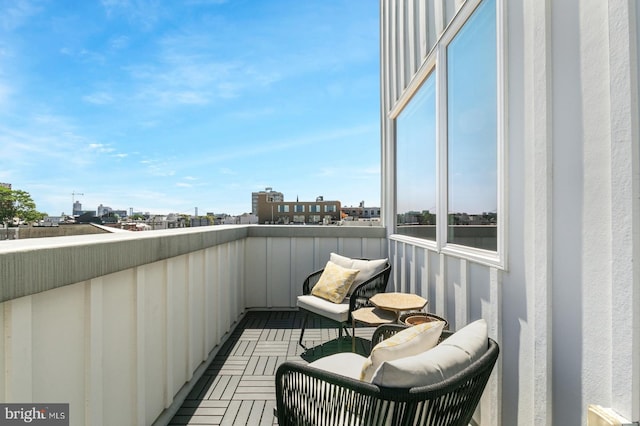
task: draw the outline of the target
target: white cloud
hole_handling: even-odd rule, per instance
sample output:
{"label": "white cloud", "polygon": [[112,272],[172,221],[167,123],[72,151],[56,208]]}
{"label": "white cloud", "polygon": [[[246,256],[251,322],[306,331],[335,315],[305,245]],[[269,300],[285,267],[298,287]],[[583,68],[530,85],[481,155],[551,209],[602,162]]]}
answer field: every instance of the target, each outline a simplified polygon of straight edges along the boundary
{"label": "white cloud", "polygon": [[90,143],[88,146],[90,150],[91,150],[98,153],[110,153],[116,150],[107,145],[99,143]]}

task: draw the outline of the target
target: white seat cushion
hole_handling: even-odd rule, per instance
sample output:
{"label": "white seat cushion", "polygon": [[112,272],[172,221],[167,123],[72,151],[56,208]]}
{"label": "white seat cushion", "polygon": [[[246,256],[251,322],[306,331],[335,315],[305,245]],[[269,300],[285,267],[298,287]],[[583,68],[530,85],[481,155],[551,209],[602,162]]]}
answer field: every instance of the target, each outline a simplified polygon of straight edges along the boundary
{"label": "white seat cushion", "polygon": [[330,253],[330,261],[343,267],[343,268],[356,269],[360,271],[353,282],[347,294],[348,296],[359,285],[363,283],[379,273],[384,269],[387,263],[388,259],[374,259],[370,260],[354,259],[334,253]]}
{"label": "white seat cushion", "polygon": [[345,352],[327,356],[319,359],[309,364],[310,366],[330,372],[355,379],[359,379],[362,367],[367,358],[355,353],[349,352]]}
{"label": "white seat cushion", "polygon": [[334,303],[316,296],[310,295],[303,295],[297,297],[297,305],[298,307],[317,314],[328,318],[338,322],[345,322],[348,320],[349,312],[349,306],[348,299],[346,299],[341,303]]}
{"label": "white seat cushion", "polygon": [[485,353],[488,347],[488,336],[486,320],[480,319],[466,326],[442,342],[432,349],[420,354],[390,361],[383,362],[373,375],[372,383],[382,386],[404,388],[431,385],[442,381],[460,372],[467,367]]}

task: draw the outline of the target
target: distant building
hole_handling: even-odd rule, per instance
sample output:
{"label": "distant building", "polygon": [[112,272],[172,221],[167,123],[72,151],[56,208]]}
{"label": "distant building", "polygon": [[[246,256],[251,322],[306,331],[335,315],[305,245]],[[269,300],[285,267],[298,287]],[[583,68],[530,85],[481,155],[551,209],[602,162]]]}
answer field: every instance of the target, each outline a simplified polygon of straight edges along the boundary
{"label": "distant building", "polygon": [[282,192],[273,191],[271,187],[267,187],[264,191],[254,192],[252,194],[252,213],[257,216],[259,207],[259,199],[264,197],[271,202],[284,202],[284,196]]}
{"label": "distant building", "polygon": [[82,205],[80,201],[75,201],[73,204],[73,210],[72,215],[75,216],[79,216],[83,214]]}
{"label": "distant building", "polygon": [[112,207],[104,206],[101,204],[100,204],[97,209],[97,216],[100,217],[101,217],[113,211]]}
{"label": "distant building", "polygon": [[260,192],[257,198],[258,224],[325,224],[334,223],[340,220],[341,209],[341,205],[340,201],[325,201],[322,196],[317,197],[315,201],[277,201],[267,192]]}
{"label": "distant building", "polygon": [[237,217],[239,221],[238,223],[241,224],[258,224],[259,222],[259,217],[252,213],[245,213],[240,216]]}
{"label": "distant building", "polygon": [[364,220],[379,219],[380,215],[381,207],[365,207],[365,202],[361,201],[358,207],[342,207],[341,211],[342,213],[342,218],[348,220]]}
{"label": "distant building", "polygon": [[9,183],[4,183],[0,182],[0,187],[3,187],[8,189],[12,189],[12,185]]}

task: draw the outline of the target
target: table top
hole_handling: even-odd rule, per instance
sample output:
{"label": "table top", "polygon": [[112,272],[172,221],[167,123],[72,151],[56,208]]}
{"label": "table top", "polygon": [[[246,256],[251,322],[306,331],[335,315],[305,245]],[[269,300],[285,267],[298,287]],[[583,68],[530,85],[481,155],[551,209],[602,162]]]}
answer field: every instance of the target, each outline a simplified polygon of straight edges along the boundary
{"label": "table top", "polygon": [[427,300],[418,295],[405,293],[392,292],[390,293],[378,293],[370,298],[370,302],[377,307],[387,310],[399,312],[409,310],[422,309],[427,304]]}
{"label": "table top", "polygon": [[396,317],[394,313],[389,311],[386,311],[382,309],[373,307],[366,307],[355,310],[351,313],[353,320],[370,325],[378,325],[396,322]]}

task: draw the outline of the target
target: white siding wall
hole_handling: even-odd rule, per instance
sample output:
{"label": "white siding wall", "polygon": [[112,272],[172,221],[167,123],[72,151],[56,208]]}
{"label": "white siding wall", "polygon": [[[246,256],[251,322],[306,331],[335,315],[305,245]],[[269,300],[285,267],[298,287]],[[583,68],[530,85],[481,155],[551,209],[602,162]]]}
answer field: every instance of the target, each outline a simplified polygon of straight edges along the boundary
{"label": "white siding wall", "polygon": [[71,425],[106,425],[151,424],[209,356],[244,311],[244,239],[181,256],[145,265],[2,303],[0,321],[0,362],[4,385],[0,390],[0,400],[6,402],[69,402]]}
{"label": "white siding wall", "polygon": [[[391,238],[389,251],[394,263],[396,288],[428,295],[430,309],[445,316],[457,326],[487,314],[502,348],[497,379],[488,389],[500,412],[487,414],[487,394],[482,405],[482,424],[585,424],[588,403],[610,407],[630,420],[640,421],[640,155],[638,131],[638,21],[640,14],[635,0],[588,1],[570,0],[561,2],[504,0],[498,2],[505,28],[506,50],[499,53],[505,62],[507,150],[506,178],[507,194],[507,264],[504,270],[483,266]],[[385,225],[391,230],[394,222],[393,121],[388,116],[412,82],[416,59],[410,46],[429,46],[420,51],[420,64],[450,13],[442,1],[381,0],[383,191]],[[410,16],[424,10],[432,11],[433,15]]]}
{"label": "white siding wall", "polygon": [[303,281],[309,274],[324,267],[332,251],[349,257],[372,258],[380,258],[387,257],[386,241],[382,238],[350,237],[301,237],[295,238],[273,237],[250,237],[247,241],[246,255],[247,263],[245,283],[246,290],[245,301],[247,308],[288,308],[296,306],[296,297],[301,294]]}

